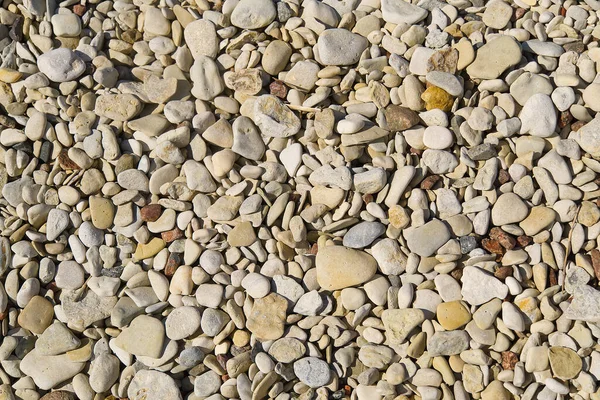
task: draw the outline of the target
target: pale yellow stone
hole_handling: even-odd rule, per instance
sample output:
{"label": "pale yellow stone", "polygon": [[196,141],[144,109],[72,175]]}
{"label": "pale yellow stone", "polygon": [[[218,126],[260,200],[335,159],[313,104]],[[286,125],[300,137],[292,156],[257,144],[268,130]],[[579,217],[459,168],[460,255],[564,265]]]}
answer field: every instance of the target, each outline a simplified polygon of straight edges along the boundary
{"label": "pale yellow stone", "polygon": [[232,247],[249,246],[255,242],[257,237],[251,222],[242,222],[234,227],[227,235],[227,241]]}
{"label": "pale yellow stone", "polygon": [[153,257],[165,247],[165,242],[161,239],[157,238],[153,238],[146,244],[141,244],[141,243],[137,245],[136,250],[134,254],[134,257],[137,261]]}
{"label": "pale yellow stone", "polygon": [[317,280],[319,284],[323,289],[332,291],[361,284],[369,280],[375,273],[377,269],[377,262],[372,256],[365,252],[348,248],[341,246],[329,246],[319,249],[316,258]]}
{"label": "pale yellow stone", "polygon": [[6,68],[0,68],[0,81],[7,83],[14,83],[20,80],[22,76],[22,73],[18,71],[12,69]]}
{"label": "pale yellow stone", "polygon": [[455,330],[467,324],[471,319],[471,315],[467,307],[460,301],[452,301],[439,304],[437,308],[437,315],[438,321],[443,328],[447,330]]}
{"label": "pale yellow stone", "polygon": [[113,225],[115,210],[113,203],[108,199],[102,197],[94,196],[89,198],[90,211],[92,224],[99,229],[108,229]]}

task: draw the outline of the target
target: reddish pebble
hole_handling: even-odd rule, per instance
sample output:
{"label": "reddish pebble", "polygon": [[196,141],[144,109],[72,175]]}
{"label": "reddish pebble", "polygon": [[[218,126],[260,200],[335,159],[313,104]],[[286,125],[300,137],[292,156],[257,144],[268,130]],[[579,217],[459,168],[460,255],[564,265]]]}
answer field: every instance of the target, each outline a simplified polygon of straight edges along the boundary
{"label": "reddish pebble", "polygon": [[152,204],[142,207],[141,212],[141,217],[143,221],[149,222],[153,222],[157,220],[160,216],[162,212],[162,207],[158,204]]}

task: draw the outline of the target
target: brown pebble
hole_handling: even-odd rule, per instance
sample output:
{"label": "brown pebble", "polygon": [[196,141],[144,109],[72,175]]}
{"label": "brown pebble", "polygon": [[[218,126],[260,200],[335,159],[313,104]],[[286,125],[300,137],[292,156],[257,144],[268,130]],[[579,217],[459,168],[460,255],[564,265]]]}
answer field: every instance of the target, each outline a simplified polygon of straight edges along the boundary
{"label": "brown pebble", "polygon": [[429,190],[433,188],[433,186],[442,178],[438,175],[432,175],[428,176],[424,179],[423,180],[420,185],[420,188],[424,190]]}
{"label": "brown pebble", "polygon": [[287,95],[287,89],[285,85],[282,81],[276,80],[275,80],[269,85],[270,93],[271,94],[282,99],[285,99]]}
{"label": "brown pebble", "polygon": [[498,176],[498,182],[502,185],[510,181],[511,179],[510,175],[508,172],[508,171],[502,169],[502,170],[499,171]]}
{"label": "brown pebble", "polygon": [[592,264],[596,278],[600,281],[600,250],[596,249],[593,249],[590,253]]}
{"label": "brown pebble", "polygon": [[525,235],[522,235],[517,237],[517,241],[520,247],[525,247],[529,245],[533,242],[533,238],[529,236]]}
{"label": "brown pebble", "polygon": [[451,270],[450,274],[452,277],[458,281],[460,281],[462,277],[463,273],[463,270],[461,269],[456,269],[452,271]]}
{"label": "brown pebble", "polygon": [[508,250],[513,249],[516,245],[516,239],[498,227],[495,227],[490,230],[490,238],[498,241],[502,247]]}
{"label": "brown pebble", "polygon": [[571,125],[571,130],[573,131],[577,131],[586,124],[585,122],[581,121],[577,121],[572,124]]}
{"label": "brown pebble", "polygon": [[516,364],[519,360],[518,359],[518,355],[515,353],[511,351],[505,351],[501,353],[502,365],[503,369],[508,370],[514,370],[514,368]]}
{"label": "brown pebble", "polygon": [[366,194],[362,196],[364,203],[367,204],[371,203],[373,200],[373,196],[370,194]]}
{"label": "brown pebble", "polygon": [[558,124],[559,128],[562,128],[568,125],[573,119],[573,117],[571,113],[567,110],[560,113]]}
{"label": "brown pebble", "polygon": [[502,266],[497,268],[494,274],[495,277],[499,279],[504,280],[509,276],[513,275],[513,268],[510,266]]}
{"label": "brown pebble", "polygon": [[68,155],[66,150],[64,150],[59,153],[58,160],[60,167],[64,170],[79,170],[80,168]]}
{"label": "brown pebble", "polygon": [[42,400],[75,400],[76,398],[75,396],[72,392],[60,390],[59,390],[48,393],[39,399]]}
{"label": "brown pebble", "polygon": [[174,229],[164,232],[161,233],[161,236],[164,241],[168,243],[173,242],[173,241],[183,237],[183,231],[178,228],[174,228]]}
{"label": "brown pebble", "polygon": [[140,210],[142,220],[146,222],[153,222],[157,220],[161,215],[162,211],[162,207],[158,204],[150,204],[143,207],[142,206],[141,212]]}
{"label": "brown pebble", "polygon": [[481,243],[483,248],[489,252],[494,254],[503,255],[504,253],[504,249],[500,244],[498,240],[487,238],[483,239],[482,239]]}
{"label": "brown pebble", "polygon": [[172,277],[176,270],[181,264],[182,263],[181,254],[179,253],[171,253],[168,258],[167,261],[165,268],[165,276],[170,277]]}
{"label": "brown pebble", "polygon": [[86,12],[86,8],[85,6],[80,4],[77,4],[73,6],[73,12],[77,15],[81,17]]}
{"label": "brown pebble", "polygon": [[549,268],[548,271],[548,282],[550,287],[558,284],[557,275],[555,270],[551,268]]}

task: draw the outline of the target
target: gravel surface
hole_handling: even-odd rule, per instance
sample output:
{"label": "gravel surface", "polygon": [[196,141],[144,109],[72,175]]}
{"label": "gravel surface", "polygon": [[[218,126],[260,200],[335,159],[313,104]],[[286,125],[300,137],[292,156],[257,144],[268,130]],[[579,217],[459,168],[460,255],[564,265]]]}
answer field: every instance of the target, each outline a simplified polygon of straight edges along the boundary
{"label": "gravel surface", "polygon": [[599,400],[600,358],[600,77],[600,2],[563,0],[302,0],[87,1],[5,0],[0,7],[0,400],[289,400],[527,400]]}

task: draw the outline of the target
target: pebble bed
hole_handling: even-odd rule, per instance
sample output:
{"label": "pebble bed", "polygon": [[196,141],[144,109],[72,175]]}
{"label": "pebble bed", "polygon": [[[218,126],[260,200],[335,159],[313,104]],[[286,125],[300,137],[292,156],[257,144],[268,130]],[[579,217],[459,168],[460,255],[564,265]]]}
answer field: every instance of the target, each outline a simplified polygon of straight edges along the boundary
{"label": "pebble bed", "polygon": [[4,0],[0,12],[0,400],[340,400],[600,400],[600,249],[600,0],[302,0]]}

